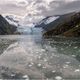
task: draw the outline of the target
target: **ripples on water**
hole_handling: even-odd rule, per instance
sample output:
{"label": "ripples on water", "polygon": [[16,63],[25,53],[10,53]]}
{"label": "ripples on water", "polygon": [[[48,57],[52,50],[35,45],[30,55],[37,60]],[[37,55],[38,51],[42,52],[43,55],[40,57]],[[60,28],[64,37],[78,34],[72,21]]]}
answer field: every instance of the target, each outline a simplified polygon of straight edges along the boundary
{"label": "ripples on water", "polygon": [[67,38],[59,37],[47,38],[45,39],[40,36],[42,35],[11,35],[7,36],[1,36],[0,39],[0,72],[0,78],[3,79],[18,79],[31,80],[35,79],[40,80],[66,80],[75,79],[80,79],[80,38]]}

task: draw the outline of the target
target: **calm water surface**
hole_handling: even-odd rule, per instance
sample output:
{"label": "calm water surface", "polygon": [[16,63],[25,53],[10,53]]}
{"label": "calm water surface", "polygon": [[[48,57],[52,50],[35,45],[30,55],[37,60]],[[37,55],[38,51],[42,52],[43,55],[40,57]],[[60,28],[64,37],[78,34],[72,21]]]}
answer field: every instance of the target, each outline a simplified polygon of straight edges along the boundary
{"label": "calm water surface", "polygon": [[5,79],[15,79],[32,80],[65,80],[80,80],[80,38],[68,38],[58,37],[48,38],[44,39],[41,35],[8,35],[6,36],[0,36],[0,77],[2,80]]}

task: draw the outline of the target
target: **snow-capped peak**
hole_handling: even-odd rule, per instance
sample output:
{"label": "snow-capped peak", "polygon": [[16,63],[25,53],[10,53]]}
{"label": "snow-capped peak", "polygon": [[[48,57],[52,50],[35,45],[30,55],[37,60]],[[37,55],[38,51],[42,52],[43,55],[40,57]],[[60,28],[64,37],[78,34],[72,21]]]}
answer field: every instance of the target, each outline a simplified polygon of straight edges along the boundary
{"label": "snow-capped peak", "polygon": [[42,24],[46,25],[54,21],[60,17],[58,16],[51,16],[47,17],[42,20],[38,23],[37,24],[37,25],[41,25]]}
{"label": "snow-capped peak", "polygon": [[54,21],[60,17],[58,16],[56,17],[54,16],[50,17],[43,23],[48,24]]}
{"label": "snow-capped peak", "polygon": [[11,24],[17,26],[18,26],[19,20],[19,18],[14,15],[6,15],[4,16],[7,21]]}

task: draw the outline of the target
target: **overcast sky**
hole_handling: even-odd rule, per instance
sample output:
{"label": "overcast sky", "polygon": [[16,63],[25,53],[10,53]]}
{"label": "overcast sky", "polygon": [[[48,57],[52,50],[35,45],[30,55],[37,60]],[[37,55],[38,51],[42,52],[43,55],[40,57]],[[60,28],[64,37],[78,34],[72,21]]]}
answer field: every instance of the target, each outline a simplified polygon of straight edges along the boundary
{"label": "overcast sky", "polygon": [[9,14],[19,16],[20,18],[24,18],[22,19],[24,23],[30,24],[34,22],[36,22],[45,17],[46,16],[58,14],[68,13],[69,12],[76,11],[80,11],[80,0],[0,0],[0,14]]}

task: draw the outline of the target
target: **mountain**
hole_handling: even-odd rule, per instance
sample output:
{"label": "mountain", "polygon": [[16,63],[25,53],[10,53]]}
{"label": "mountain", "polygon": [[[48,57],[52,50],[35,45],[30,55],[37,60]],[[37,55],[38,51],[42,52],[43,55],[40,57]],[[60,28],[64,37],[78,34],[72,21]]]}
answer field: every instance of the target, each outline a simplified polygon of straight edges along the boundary
{"label": "mountain", "polygon": [[17,32],[17,27],[8,23],[8,22],[1,14],[0,16],[0,35],[13,34]]}
{"label": "mountain", "polygon": [[12,15],[6,15],[5,18],[9,23],[13,25],[18,26],[19,21],[16,19],[18,18]]}
{"label": "mountain", "polygon": [[7,19],[16,23],[20,22],[16,20],[12,17],[8,16],[6,16],[6,17]]}
{"label": "mountain", "polygon": [[41,22],[36,23],[35,27],[41,27],[45,29],[46,29],[47,25],[51,23],[57,19],[58,18],[60,17],[58,16],[49,16],[45,18],[40,21]]}
{"label": "mountain", "polygon": [[[36,25],[35,27],[42,27],[44,29],[43,34],[44,36],[54,36],[55,35],[67,36],[67,37],[76,37],[76,36],[80,36],[80,12],[72,12],[72,13],[64,14],[64,15],[56,16],[57,18],[50,22],[51,23],[45,24],[46,21],[51,17],[46,18],[42,20],[42,23],[41,23],[40,24],[38,23],[38,25]],[[55,17],[55,16],[54,17]]]}

